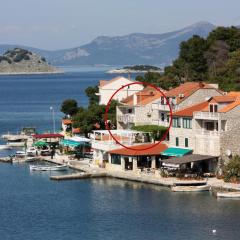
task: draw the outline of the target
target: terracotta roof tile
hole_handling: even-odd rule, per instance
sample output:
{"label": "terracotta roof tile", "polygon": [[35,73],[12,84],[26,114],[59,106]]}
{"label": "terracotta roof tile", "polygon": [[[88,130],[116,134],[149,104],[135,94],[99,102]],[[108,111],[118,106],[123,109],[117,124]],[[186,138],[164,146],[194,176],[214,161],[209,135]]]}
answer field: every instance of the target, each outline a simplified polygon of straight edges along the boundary
{"label": "terracotta roof tile", "polygon": [[66,125],[72,124],[72,120],[70,119],[63,119],[62,122],[65,126]]}
{"label": "terracotta roof tile", "polygon": [[[160,92],[155,89],[150,87],[146,87],[146,88],[141,91],[140,90],[137,94],[136,92],[137,100],[137,105],[147,105],[149,103],[153,102],[153,101],[158,99],[162,96],[163,96]],[[122,100],[121,102],[129,106],[133,106],[134,102],[134,96],[132,95]]]}
{"label": "terracotta roof tile", "polygon": [[[143,144],[135,146],[131,146],[131,148],[137,149],[135,150],[128,149],[124,148],[121,148],[109,151],[109,153],[114,154],[116,154],[128,156],[148,156],[161,155],[159,154],[168,148],[166,144],[161,143],[156,146],[155,147],[153,143],[149,144]],[[148,148],[151,147],[150,149],[144,150],[139,151],[138,149],[141,149]],[[152,146],[154,146],[153,148]]]}
{"label": "terracotta roof tile", "polygon": [[[199,82],[187,82],[183,84],[182,84],[178,87],[172,89],[167,92],[166,95],[168,97],[175,97],[177,101],[177,103],[179,103],[184,100],[196,91],[200,89],[215,89],[219,92],[222,93],[221,91],[211,85],[205,83]],[[180,94],[184,95],[183,96],[181,99]]]}
{"label": "terracotta roof tile", "polygon": [[173,113],[173,116],[185,116],[192,117],[194,112],[201,111],[203,111],[207,106],[208,108],[209,102],[207,101],[205,102],[204,102],[197,104],[191,106],[180,110]]}
{"label": "terracotta roof tile", "polygon": [[236,100],[236,101],[230,104],[229,104],[221,109],[221,110],[218,111],[224,113],[225,113],[240,105],[240,100]]}

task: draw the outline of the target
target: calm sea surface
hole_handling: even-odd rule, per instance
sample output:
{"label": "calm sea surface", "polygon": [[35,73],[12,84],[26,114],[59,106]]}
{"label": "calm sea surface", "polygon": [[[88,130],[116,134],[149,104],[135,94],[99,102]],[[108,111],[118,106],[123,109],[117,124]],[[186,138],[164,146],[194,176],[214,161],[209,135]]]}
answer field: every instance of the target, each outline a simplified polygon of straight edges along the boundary
{"label": "calm sea surface", "polygon": [[[109,240],[115,239],[120,240],[148,240],[153,239],[170,240],[174,239],[181,240],[206,240],[211,239],[218,240],[240,240],[240,200],[217,200],[208,193],[187,194],[179,193],[171,193],[168,189],[135,183],[111,179],[58,182],[50,181],[48,173],[30,173],[27,165],[16,165],[0,164],[0,239],[8,240],[75,240],[79,239],[90,240],[100,239]],[[11,131],[17,131],[24,126],[35,126],[40,130],[51,130],[52,124],[49,107],[53,106],[56,111],[56,117],[60,117],[59,107],[63,99],[71,97],[77,99],[79,104],[86,105],[88,101],[84,95],[84,89],[90,85],[95,86],[99,79],[107,79],[114,76],[107,75],[102,71],[94,71],[90,70],[70,72],[62,75],[0,77],[0,133]],[[214,236],[211,232],[212,228],[218,230]]]}

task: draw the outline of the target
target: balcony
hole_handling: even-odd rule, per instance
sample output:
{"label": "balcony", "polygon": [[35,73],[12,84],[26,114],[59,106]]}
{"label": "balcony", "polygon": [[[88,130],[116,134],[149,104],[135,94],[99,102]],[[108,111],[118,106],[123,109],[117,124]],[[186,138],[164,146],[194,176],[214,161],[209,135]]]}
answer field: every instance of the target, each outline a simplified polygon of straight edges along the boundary
{"label": "balcony", "polygon": [[134,123],[135,121],[134,122],[135,119],[134,114],[125,114],[123,115],[118,115],[117,117],[117,121],[120,122],[124,123],[125,124],[130,123]]}
{"label": "balcony", "polygon": [[194,117],[195,119],[210,120],[219,120],[220,116],[220,113],[216,112],[196,112],[194,113]]}
{"label": "balcony", "polygon": [[198,135],[204,136],[215,137],[220,136],[221,132],[222,131],[218,131],[214,130],[213,131],[202,129],[198,129],[200,130],[195,130],[195,134]]}
{"label": "balcony", "polygon": [[152,120],[152,124],[155,125],[167,127],[169,127],[169,125],[170,123],[166,121],[156,120]]}
{"label": "balcony", "polygon": [[[167,111],[169,112],[170,110],[168,105],[159,103],[153,103],[152,105],[152,109],[154,110]],[[172,111],[176,111],[177,110],[177,106],[175,105],[171,105]]]}

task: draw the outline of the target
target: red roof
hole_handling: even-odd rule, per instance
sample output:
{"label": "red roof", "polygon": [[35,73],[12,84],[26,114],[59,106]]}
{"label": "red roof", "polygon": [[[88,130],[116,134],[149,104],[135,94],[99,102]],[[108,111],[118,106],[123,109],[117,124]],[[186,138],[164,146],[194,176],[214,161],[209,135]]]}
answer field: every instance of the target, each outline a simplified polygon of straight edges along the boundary
{"label": "red roof", "polygon": [[46,134],[37,134],[33,135],[33,138],[39,138],[37,139],[46,138],[61,138],[65,137],[61,134],[52,133],[48,133]]}
{"label": "red roof", "polygon": [[[187,82],[183,84],[182,84],[179,86],[168,91],[166,94],[167,97],[175,97],[177,101],[177,103],[179,103],[184,100],[195,92],[200,89],[217,89],[215,90],[222,94],[223,94],[222,91],[219,90],[211,85],[201,82]],[[179,96],[182,95],[182,97]]]}
{"label": "red roof", "polygon": [[62,123],[65,125],[67,125],[72,124],[72,120],[70,119],[62,119]]}
{"label": "red roof", "polygon": [[192,117],[194,112],[201,111],[205,109],[207,106],[208,108],[209,102],[201,102],[203,103],[196,104],[189,107],[187,107],[178,111],[177,111],[172,114],[174,116],[183,116]]}
{"label": "red roof", "polygon": [[[131,148],[137,149],[135,150],[125,148],[121,148],[109,151],[110,154],[116,154],[128,156],[148,156],[161,155],[159,154],[168,148],[166,144],[161,143],[155,146],[154,145],[156,144],[150,143],[152,144],[143,144],[135,146],[131,146]],[[142,149],[148,148],[151,147],[153,148],[149,148],[151,149],[143,150],[139,150]]]}
{"label": "red roof", "polygon": [[[137,104],[140,105],[147,105],[149,103],[153,102],[153,101],[158,99],[162,96],[163,96],[161,92],[158,91],[154,88],[148,86],[144,89],[143,90],[136,93],[137,100]],[[129,106],[133,106],[134,104],[134,96],[132,95],[122,100],[121,102]]]}

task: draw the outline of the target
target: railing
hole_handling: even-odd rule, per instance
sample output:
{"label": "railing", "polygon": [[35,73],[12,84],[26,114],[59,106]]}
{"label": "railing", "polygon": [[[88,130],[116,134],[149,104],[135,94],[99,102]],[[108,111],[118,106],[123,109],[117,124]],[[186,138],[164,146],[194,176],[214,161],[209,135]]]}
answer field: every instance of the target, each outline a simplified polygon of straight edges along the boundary
{"label": "railing", "polygon": [[155,125],[161,126],[168,127],[170,123],[166,121],[156,120],[152,120],[152,124]]}
{"label": "railing", "polygon": [[194,114],[194,118],[197,119],[205,119],[214,120],[218,120],[220,116],[221,115],[217,112],[195,112]]}
{"label": "railing", "polygon": [[134,122],[135,119],[133,114],[125,114],[123,115],[119,115],[117,116],[117,120],[118,122],[122,122],[126,124],[129,123],[134,123],[135,121]]}
{"label": "railing", "polygon": [[222,133],[220,132],[215,130],[211,131],[209,130],[201,129],[199,130],[195,130],[195,132],[197,135],[210,136],[218,136]]}
{"label": "railing", "polygon": [[[170,109],[168,105],[166,104],[157,103],[153,103],[152,105],[152,109],[155,110],[170,111]],[[171,105],[172,110],[175,111],[177,110],[177,106],[175,105]]]}

